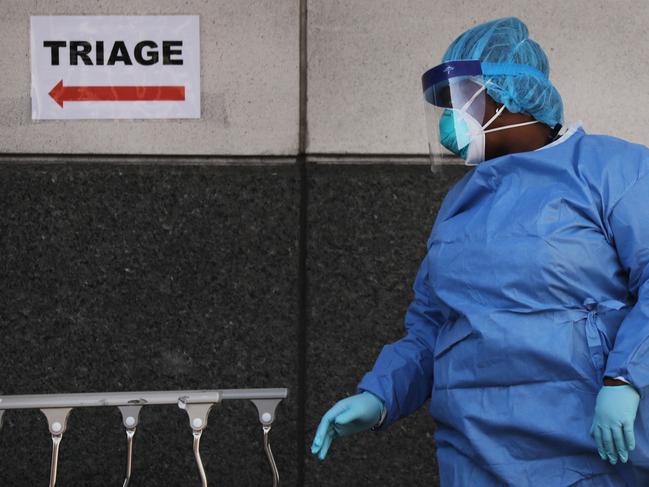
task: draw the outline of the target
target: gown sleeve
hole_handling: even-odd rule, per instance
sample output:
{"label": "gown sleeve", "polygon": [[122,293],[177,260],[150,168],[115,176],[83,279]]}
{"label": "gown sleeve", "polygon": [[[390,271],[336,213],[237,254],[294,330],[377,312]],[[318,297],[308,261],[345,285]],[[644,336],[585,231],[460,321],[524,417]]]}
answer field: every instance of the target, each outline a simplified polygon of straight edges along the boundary
{"label": "gown sleeve", "polygon": [[636,387],[643,398],[649,391],[649,175],[644,175],[637,180],[622,196],[615,204],[609,214],[608,221],[620,262],[628,276],[629,293],[636,299],[636,303],[621,324],[612,350],[608,357],[605,376],[612,377],[623,377]]}
{"label": "gown sleeve", "polygon": [[404,321],[407,334],[398,341],[385,345],[379,355],[372,370],[365,374],[357,387],[357,392],[368,391],[385,401],[386,417],[376,430],[384,430],[395,421],[416,411],[430,397],[433,380],[433,351],[439,328],[444,320],[440,310],[432,304],[428,284],[428,255],[421,264],[413,286],[414,298],[408,308]]}

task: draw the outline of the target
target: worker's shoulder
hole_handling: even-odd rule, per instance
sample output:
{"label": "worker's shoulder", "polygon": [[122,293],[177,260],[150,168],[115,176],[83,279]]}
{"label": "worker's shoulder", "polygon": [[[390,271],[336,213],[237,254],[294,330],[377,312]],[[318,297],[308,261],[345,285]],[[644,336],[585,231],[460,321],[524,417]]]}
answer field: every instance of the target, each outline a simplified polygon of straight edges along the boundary
{"label": "worker's shoulder", "polygon": [[603,189],[609,190],[614,193],[623,192],[638,180],[649,173],[649,148],[641,144],[631,142],[618,137],[600,134],[584,134],[579,140],[576,148],[578,156],[576,160],[578,172],[590,182]]}

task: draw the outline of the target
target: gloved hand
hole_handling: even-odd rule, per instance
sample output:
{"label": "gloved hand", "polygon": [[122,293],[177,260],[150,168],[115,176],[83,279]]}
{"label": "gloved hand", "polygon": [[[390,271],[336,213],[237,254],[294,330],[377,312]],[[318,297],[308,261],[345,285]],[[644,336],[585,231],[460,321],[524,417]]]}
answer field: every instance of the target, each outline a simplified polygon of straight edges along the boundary
{"label": "gloved hand", "polygon": [[321,460],[324,460],[334,438],[341,437],[369,429],[379,421],[383,412],[384,404],[382,400],[367,390],[359,394],[346,398],[339,401],[325,413],[319,425],[310,451]]}
{"label": "gloved hand", "polygon": [[628,452],[635,448],[634,423],[640,399],[638,392],[631,385],[621,385],[617,386],[603,386],[597,397],[594,418],[590,433],[596,441],[600,457],[604,460],[608,459],[611,464],[615,465],[619,459],[625,464],[628,459]]}

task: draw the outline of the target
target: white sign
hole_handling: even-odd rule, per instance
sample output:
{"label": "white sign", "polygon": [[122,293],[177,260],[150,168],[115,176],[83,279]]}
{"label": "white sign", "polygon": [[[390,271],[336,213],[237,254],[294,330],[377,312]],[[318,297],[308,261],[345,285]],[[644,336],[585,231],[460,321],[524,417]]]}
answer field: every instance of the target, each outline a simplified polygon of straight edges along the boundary
{"label": "white sign", "polygon": [[32,119],[200,118],[200,65],[199,16],[31,16],[31,81]]}

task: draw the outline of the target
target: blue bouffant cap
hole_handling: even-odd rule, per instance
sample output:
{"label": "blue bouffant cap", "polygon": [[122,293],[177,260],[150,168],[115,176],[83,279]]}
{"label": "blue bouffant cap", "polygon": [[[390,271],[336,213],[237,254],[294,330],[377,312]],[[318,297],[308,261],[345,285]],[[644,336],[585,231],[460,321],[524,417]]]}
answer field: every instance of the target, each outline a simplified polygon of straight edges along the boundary
{"label": "blue bouffant cap", "polygon": [[505,105],[506,109],[513,113],[523,112],[552,127],[563,122],[563,103],[559,93],[549,80],[549,64],[546,54],[536,42],[529,38],[527,26],[517,17],[508,17],[480,24],[461,34],[449,47],[443,57],[442,62],[457,60],[478,60],[491,63],[512,63],[528,65],[547,75],[544,79],[537,76],[519,75],[496,75],[490,77],[491,81],[487,86],[487,93],[497,102]]}

